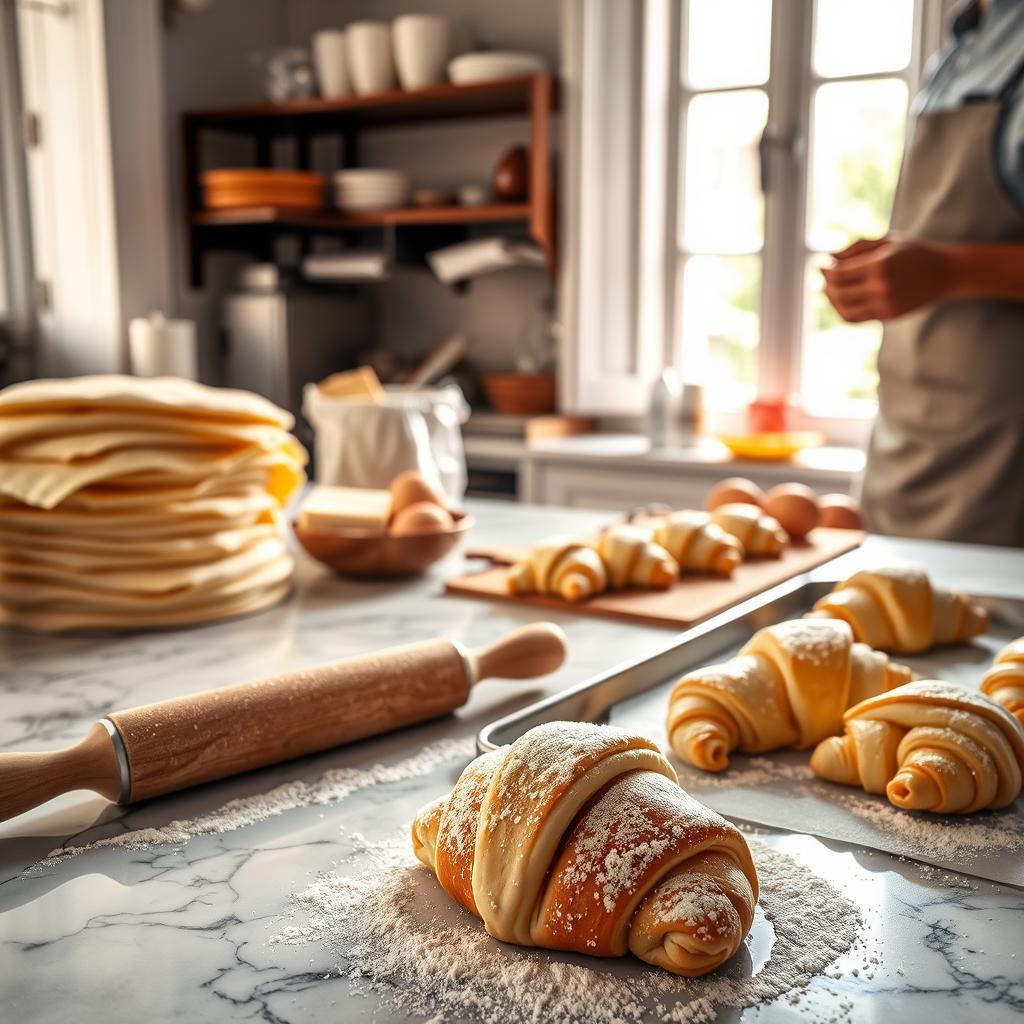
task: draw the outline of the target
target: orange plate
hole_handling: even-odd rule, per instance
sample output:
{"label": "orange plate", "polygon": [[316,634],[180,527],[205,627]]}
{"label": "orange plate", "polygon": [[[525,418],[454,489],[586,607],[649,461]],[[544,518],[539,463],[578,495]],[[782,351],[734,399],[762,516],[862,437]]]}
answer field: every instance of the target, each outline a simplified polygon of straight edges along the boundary
{"label": "orange plate", "polygon": [[268,184],[281,185],[302,188],[326,188],[327,180],[325,175],[314,172],[283,170],[272,168],[223,168],[204,172],[199,178],[204,186],[227,187],[244,187]]}
{"label": "orange plate", "polygon": [[743,435],[719,435],[718,439],[737,457],[758,460],[786,460],[804,449],[823,446],[825,439],[820,432],[806,431],[804,432],[762,433]]}

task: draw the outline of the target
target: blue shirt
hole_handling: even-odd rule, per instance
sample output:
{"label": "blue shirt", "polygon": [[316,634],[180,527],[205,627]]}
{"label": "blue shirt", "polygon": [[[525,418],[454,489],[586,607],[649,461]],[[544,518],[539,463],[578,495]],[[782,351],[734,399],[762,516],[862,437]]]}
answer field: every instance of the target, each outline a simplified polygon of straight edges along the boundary
{"label": "blue shirt", "polygon": [[952,21],[951,43],[931,60],[926,70],[925,81],[912,107],[913,114],[924,114],[949,110],[971,102],[997,99],[1017,76],[997,130],[994,157],[995,169],[1010,200],[1024,213],[1024,85],[1019,70],[1024,62],[1024,0],[991,0],[988,10],[982,14],[978,0],[970,0],[957,11]]}

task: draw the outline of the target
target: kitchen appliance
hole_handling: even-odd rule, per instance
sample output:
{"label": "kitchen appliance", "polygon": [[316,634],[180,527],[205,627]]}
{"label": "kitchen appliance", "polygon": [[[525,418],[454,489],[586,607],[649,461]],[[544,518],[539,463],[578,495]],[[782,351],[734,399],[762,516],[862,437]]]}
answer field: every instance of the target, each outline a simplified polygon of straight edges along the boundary
{"label": "kitchen appliance", "polygon": [[295,289],[258,292],[237,292],[228,295],[224,301],[222,323],[226,353],[225,376],[227,385],[261,394],[296,415],[296,432],[305,443],[311,440],[312,432],[301,419],[303,385],[354,365],[355,354],[369,346],[369,320],[365,293],[344,294],[338,291],[320,292]]}
{"label": "kitchen appliance", "polygon": [[0,753],[0,820],[6,820],[63,793],[85,788],[122,803],[138,801],[292,759],[449,713],[465,703],[474,684],[485,678],[530,679],[555,671],[564,661],[567,641],[559,626],[542,622],[526,625],[484,648],[470,651],[450,640],[434,639],[257,681],[189,695],[113,713],[99,720],[77,746],[42,753]]}

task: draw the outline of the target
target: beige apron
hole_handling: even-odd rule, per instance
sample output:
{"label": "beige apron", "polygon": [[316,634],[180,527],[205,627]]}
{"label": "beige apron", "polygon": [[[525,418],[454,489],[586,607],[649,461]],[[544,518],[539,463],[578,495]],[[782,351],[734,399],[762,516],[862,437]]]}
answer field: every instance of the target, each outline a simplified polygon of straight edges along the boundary
{"label": "beige apron", "polygon": [[[960,298],[936,303],[886,324],[879,356],[879,410],[869,448],[862,498],[869,527],[880,534],[1024,546],[1024,303]],[[1005,100],[1024,73],[1022,66],[996,99],[917,117],[906,153],[894,203],[891,231],[936,242],[1024,245],[1024,217],[1005,195],[994,166],[996,135]]]}

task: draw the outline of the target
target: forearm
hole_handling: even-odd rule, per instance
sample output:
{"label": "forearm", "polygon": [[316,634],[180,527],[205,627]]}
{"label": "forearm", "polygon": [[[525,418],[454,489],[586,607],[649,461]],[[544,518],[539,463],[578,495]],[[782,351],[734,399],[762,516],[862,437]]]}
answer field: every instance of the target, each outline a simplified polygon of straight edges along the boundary
{"label": "forearm", "polygon": [[1024,302],[1024,244],[995,245],[950,243],[942,246],[948,273],[947,293],[949,298],[981,298]]}

